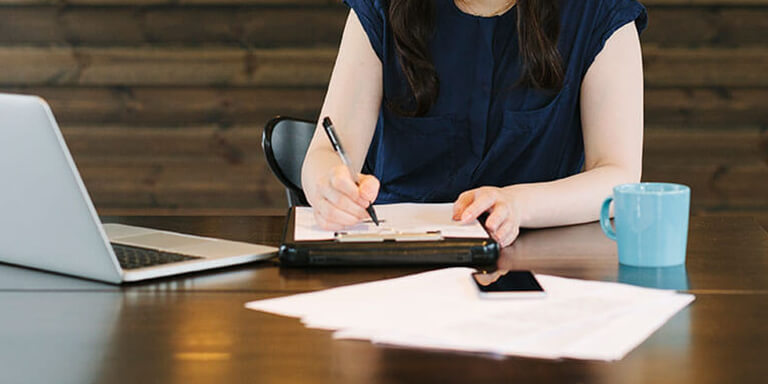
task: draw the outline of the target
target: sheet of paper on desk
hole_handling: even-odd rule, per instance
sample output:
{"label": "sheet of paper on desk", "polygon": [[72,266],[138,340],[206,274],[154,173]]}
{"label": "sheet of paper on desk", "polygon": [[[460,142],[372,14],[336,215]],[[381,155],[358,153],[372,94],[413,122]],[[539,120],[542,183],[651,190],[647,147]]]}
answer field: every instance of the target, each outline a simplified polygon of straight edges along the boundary
{"label": "sheet of paper on desk", "polygon": [[[401,203],[401,204],[374,205],[381,226],[377,226],[371,222],[366,222],[344,229],[348,233],[377,233],[381,231],[394,231],[406,233],[440,231],[443,237],[458,238],[485,238],[489,236],[480,223],[476,221],[470,224],[462,224],[452,220],[453,203],[435,204]],[[311,207],[297,207],[296,214],[294,237],[295,241],[329,240],[334,239],[334,231],[325,231],[318,227]]]}
{"label": "sheet of paper on desk", "polygon": [[364,339],[372,342],[419,348],[437,349],[555,359],[560,358],[607,360],[621,359],[695,298],[690,295],[613,283],[586,281],[543,275],[536,275],[547,292],[546,299],[491,300],[479,298],[470,278],[471,268],[450,268],[400,278],[349,286],[322,291],[248,303],[247,308],[298,318],[309,328],[333,330],[336,338]]}

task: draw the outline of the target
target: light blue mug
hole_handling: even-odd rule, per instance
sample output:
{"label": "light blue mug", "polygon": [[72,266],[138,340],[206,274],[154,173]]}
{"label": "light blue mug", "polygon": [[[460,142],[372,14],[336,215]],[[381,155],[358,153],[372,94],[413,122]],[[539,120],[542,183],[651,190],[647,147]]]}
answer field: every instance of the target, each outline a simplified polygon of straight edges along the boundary
{"label": "light blue mug", "polygon": [[[636,183],[619,185],[613,188],[613,196],[606,199],[602,205],[600,222],[604,233],[618,244],[618,256],[620,264],[642,267],[663,267],[684,264],[686,252],[690,199],[690,188],[683,185],[667,183]],[[613,201],[615,206],[614,213],[615,230],[611,227],[610,216],[610,206]]]}

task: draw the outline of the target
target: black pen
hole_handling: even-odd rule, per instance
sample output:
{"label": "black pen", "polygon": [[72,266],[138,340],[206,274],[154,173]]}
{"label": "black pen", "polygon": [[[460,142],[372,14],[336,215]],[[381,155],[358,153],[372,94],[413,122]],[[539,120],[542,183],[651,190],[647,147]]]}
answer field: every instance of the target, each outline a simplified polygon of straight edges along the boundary
{"label": "black pen", "polygon": [[[336,134],[334,127],[329,117],[324,117],[322,124],[327,135],[335,151],[350,171],[352,177],[355,183],[359,185],[359,180],[357,174],[352,171],[349,161],[338,137]],[[372,205],[373,204],[369,204],[366,210],[375,224],[379,227],[379,221]]]}

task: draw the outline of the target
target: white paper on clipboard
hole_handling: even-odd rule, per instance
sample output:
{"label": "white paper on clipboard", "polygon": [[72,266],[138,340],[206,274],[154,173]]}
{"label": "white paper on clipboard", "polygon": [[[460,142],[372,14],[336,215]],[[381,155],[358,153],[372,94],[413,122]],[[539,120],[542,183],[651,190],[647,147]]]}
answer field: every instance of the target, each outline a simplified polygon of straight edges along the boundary
{"label": "white paper on clipboard", "polygon": [[[418,233],[440,231],[443,238],[489,238],[488,234],[478,221],[467,224],[462,224],[452,219],[453,203],[430,204],[426,203],[399,203],[374,206],[381,225],[377,226],[369,220],[344,229],[343,232],[351,234],[376,234],[382,232]],[[295,214],[294,241],[310,241],[333,240],[336,232],[323,230],[317,225],[311,207],[297,207]]]}

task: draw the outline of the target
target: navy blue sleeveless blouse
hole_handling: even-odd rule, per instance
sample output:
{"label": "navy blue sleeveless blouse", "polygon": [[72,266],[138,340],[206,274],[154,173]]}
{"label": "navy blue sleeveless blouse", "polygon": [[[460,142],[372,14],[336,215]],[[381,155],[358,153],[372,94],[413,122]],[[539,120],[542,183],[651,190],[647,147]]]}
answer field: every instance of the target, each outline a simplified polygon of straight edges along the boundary
{"label": "navy blue sleeveless blouse", "polygon": [[440,81],[439,98],[426,116],[414,118],[398,116],[385,107],[387,102],[399,100],[410,91],[400,67],[391,32],[387,22],[387,0],[344,0],[355,12],[368,36],[372,47],[382,62],[384,99],[365,165],[382,183],[377,203],[412,202],[453,202],[463,191],[482,186],[498,186],[555,180],[581,172],[584,156],[579,101],[580,88],[583,77],[608,38],[622,26],[634,20],[639,33],[647,26],[646,9],[635,0],[561,0],[561,30],[558,46],[566,71],[564,86],[559,92],[516,86],[521,72],[516,26],[517,6],[497,17],[479,17],[462,12],[452,0],[436,0],[436,29],[430,46],[432,58]]}

